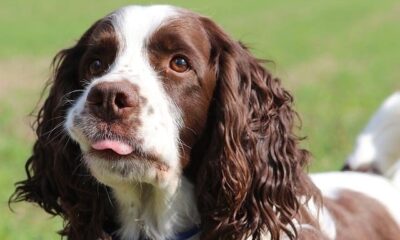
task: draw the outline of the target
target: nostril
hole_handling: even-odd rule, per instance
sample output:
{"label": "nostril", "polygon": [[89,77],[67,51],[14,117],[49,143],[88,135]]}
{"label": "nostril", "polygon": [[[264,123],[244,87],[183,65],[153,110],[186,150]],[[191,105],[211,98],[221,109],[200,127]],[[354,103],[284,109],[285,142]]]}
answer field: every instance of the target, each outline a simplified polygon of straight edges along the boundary
{"label": "nostril", "polygon": [[118,92],[118,94],[117,92],[114,100],[114,104],[120,109],[124,108],[129,107],[128,98],[123,92]]}

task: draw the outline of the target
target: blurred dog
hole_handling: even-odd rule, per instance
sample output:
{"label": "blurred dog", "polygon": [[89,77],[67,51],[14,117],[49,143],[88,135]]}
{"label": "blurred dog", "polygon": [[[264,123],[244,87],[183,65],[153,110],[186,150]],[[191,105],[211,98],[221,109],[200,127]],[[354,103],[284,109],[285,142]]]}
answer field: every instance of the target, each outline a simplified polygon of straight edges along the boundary
{"label": "blurred dog", "polygon": [[361,132],[357,138],[355,147],[347,160],[343,170],[352,170],[366,172],[372,172],[384,175],[392,179],[397,186],[400,186],[400,122],[400,92],[396,92],[384,101],[384,102],[370,120],[365,129]]}

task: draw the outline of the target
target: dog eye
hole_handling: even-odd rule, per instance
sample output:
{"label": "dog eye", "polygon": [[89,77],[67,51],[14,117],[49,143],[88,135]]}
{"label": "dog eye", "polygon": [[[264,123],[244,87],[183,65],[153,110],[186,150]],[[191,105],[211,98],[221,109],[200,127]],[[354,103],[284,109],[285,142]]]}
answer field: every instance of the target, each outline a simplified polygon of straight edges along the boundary
{"label": "dog eye", "polygon": [[172,58],[170,62],[170,68],[176,72],[181,73],[182,73],[190,69],[189,63],[188,62],[184,57],[180,56],[176,56]]}
{"label": "dog eye", "polygon": [[93,60],[89,65],[89,69],[88,69],[90,74],[93,75],[97,75],[103,72],[104,71],[104,67],[102,62],[100,61],[102,60],[97,59],[95,60]]}

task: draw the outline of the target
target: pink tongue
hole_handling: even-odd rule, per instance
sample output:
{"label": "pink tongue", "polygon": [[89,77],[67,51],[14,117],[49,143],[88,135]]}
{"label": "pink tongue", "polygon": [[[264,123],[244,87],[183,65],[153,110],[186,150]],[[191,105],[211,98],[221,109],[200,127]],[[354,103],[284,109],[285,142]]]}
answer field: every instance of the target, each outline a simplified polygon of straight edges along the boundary
{"label": "pink tongue", "polygon": [[92,148],[96,150],[104,150],[109,149],[120,155],[127,155],[133,152],[133,148],[130,146],[122,142],[111,140],[101,140],[103,141],[99,141],[92,144]]}

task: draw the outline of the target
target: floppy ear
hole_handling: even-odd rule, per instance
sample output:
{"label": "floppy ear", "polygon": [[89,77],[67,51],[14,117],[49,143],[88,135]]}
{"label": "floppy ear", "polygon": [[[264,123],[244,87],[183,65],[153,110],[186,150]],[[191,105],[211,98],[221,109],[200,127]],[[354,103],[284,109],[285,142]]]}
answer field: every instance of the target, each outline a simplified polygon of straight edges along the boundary
{"label": "floppy ear", "polygon": [[[272,239],[276,240],[285,234],[291,239],[295,239],[297,233],[293,221],[300,207],[299,197],[304,196],[307,200],[316,190],[302,169],[308,162],[308,151],[299,148],[299,139],[293,131],[296,115],[292,107],[292,96],[281,85],[279,79],[275,78],[262,66],[262,62],[254,58],[243,45],[230,39],[221,29],[208,19],[200,19],[208,32],[212,47],[212,61],[210,65],[215,66],[217,77],[217,84],[212,105],[209,111],[209,118],[206,132],[211,138],[204,137],[201,146],[207,149],[202,156],[200,171],[197,176],[198,199],[199,209],[202,215],[203,239],[255,239],[260,239],[263,234],[269,234]],[[196,154],[201,151],[195,150]]]}
{"label": "floppy ear", "polygon": [[81,152],[79,146],[71,141],[64,129],[66,114],[72,103],[79,95],[83,88],[79,80],[79,62],[85,51],[88,39],[96,24],[83,35],[83,36],[74,47],[60,51],[53,60],[54,73],[48,84],[49,90],[48,96],[37,115],[35,124],[37,139],[34,145],[32,154],[27,161],[25,166],[27,179],[17,183],[15,193],[10,197],[10,202],[24,201],[35,202],[47,212],[53,215],[61,215],[65,221],[64,228],[59,234],[66,235],[70,239],[95,239],[100,236],[105,218],[105,203],[101,199],[108,199],[104,187],[99,187],[87,171],[81,162]]}

